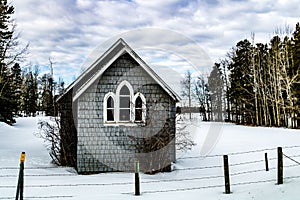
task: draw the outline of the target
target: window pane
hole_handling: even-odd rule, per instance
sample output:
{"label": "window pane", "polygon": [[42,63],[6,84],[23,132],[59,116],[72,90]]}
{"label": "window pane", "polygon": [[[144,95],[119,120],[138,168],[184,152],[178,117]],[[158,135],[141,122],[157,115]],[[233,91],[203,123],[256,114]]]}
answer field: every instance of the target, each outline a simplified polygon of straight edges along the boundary
{"label": "window pane", "polygon": [[135,105],[136,108],[142,108],[142,100],[140,96],[136,98]]}
{"label": "window pane", "polygon": [[107,121],[114,121],[114,110],[112,109],[107,109]]}
{"label": "window pane", "polygon": [[129,90],[127,86],[123,86],[120,91],[120,95],[130,95],[130,94]]}
{"label": "window pane", "polygon": [[120,108],[130,108],[130,97],[120,97]]}
{"label": "window pane", "polygon": [[136,108],[135,111],[135,120],[138,121],[142,121],[142,109],[138,108]]}
{"label": "window pane", "polygon": [[109,97],[107,100],[107,108],[114,108],[114,102],[112,97]]}
{"label": "window pane", "polygon": [[120,121],[130,121],[130,109],[120,109]]}

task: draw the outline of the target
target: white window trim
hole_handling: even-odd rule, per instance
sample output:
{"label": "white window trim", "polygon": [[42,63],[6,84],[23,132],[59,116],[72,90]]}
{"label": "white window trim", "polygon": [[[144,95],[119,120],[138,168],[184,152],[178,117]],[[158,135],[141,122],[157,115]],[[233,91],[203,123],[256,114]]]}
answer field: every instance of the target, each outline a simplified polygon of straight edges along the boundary
{"label": "white window trim", "polygon": [[[132,86],[131,85],[128,81],[124,80],[118,86],[116,90],[116,92],[117,93],[109,92],[104,96],[103,101],[103,124],[109,126],[117,126],[121,125],[128,126],[137,126],[136,122],[139,123],[145,123],[146,119],[146,99],[143,94],[139,92],[134,95],[134,91]],[[128,121],[120,121],[119,117],[120,113],[120,91],[123,86],[127,87],[130,93],[130,120]],[[142,121],[135,121],[135,102],[138,97],[140,97],[143,103],[142,106]],[[109,97],[113,97],[112,98],[114,102],[114,121],[107,121],[107,101]]]}
{"label": "white window trim", "polygon": [[[103,117],[104,123],[115,123],[116,121],[116,110],[117,112],[116,105],[116,98],[114,93],[112,92],[108,92],[110,93],[105,94],[103,102]],[[112,98],[114,102],[114,121],[107,121],[107,101],[109,97],[113,97]]]}
{"label": "white window trim", "polygon": [[[128,81],[124,80],[118,86],[116,90],[116,118],[115,118],[117,123],[130,123],[134,122],[132,115],[134,106],[133,107],[132,99],[133,101],[133,96],[134,92],[132,87],[130,83]],[[128,121],[120,121],[119,114],[120,116],[120,91],[123,86],[125,86],[129,89],[130,95],[130,115],[129,113],[130,120]]]}
{"label": "white window trim", "polygon": [[[133,100],[134,104],[133,108],[134,106],[133,113],[133,121],[136,122],[143,122],[143,124],[146,120],[146,100],[143,94],[139,92],[138,93],[134,95]],[[139,96],[140,97],[142,101],[142,121],[136,121],[135,118],[135,104],[136,100]]]}

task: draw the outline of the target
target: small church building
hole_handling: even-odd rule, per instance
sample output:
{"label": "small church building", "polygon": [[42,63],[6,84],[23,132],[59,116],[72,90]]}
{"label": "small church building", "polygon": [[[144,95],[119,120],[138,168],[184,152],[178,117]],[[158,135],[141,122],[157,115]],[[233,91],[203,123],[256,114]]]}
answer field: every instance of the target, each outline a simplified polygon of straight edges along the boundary
{"label": "small church building", "polygon": [[175,143],[176,125],[175,119],[176,115],[176,104],[180,98],[131,48],[123,39],[119,39],[74,81],[57,100],[59,106],[60,122],[61,150],[62,164],[74,167],[80,174],[104,172],[121,171],[129,172],[134,171],[134,163],[137,159],[140,164],[140,170],[147,173],[171,170],[171,163],[175,161],[176,153]]}

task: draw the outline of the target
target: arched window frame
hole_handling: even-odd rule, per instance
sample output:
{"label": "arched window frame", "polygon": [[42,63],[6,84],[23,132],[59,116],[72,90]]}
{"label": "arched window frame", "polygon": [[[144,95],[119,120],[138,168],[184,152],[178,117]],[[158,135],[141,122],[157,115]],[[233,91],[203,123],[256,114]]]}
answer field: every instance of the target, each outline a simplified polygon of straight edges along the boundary
{"label": "arched window frame", "polygon": [[[133,96],[134,92],[132,87],[130,83],[128,81],[124,80],[118,86],[116,92],[116,111],[115,118],[117,122],[134,122],[133,116],[133,112],[134,108],[132,101],[133,103]],[[120,92],[123,86],[126,86],[128,88],[130,95],[129,93],[130,101],[130,109],[129,107],[130,112],[129,117],[129,121],[120,121]]]}
{"label": "arched window frame", "polygon": [[[104,96],[103,105],[103,115],[104,123],[115,123],[117,121],[116,118],[117,111],[116,104],[116,98],[114,93],[110,92],[108,93]],[[107,118],[107,100],[110,98],[108,97],[112,97],[114,104],[114,121],[108,121]]]}
{"label": "arched window frame", "polygon": [[[132,115],[134,119],[133,118],[134,122],[144,122],[146,121],[146,99],[142,93],[138,92],[138,93],[134,95],[133,100],[134,104],[133,115]],[[136,105],[136,100],[139,96],[140,97],[142,101],[142,119],[141,121],[139,120],[137,121],[135,118],[135,112],[136,108],[135,103]]]}

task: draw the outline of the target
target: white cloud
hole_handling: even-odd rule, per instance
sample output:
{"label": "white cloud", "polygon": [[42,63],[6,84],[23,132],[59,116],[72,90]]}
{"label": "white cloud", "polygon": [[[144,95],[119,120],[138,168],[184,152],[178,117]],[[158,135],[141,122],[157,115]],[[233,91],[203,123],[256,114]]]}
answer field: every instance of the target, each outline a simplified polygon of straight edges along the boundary
{"label": "white cloud", "polygon": [[[137,32],[125,38],[133,48],[138,47],[149,48],[154,46],[158,52],[164,50],[171,53],[166,62],[169,65],[174,64],[174,69],[183,64],[181,58],[203,66],[209,65],[205,53],[215,62],[221,57],[225,56],[226,52],[240,40],[250,37],[250,32],[255,32],[257,42],[268,42],[277,26],[290,25],[293,29],[299,18],[300,3],[296,0],[279,0],[275,1],[271,0],[262,1],[258,0],[239,1],[233,0],[193,0],[189,1],[175,0],[155,0],[147,1],[143,0],[123,1],[79,0],[55,0],[47,1],[25,0],[12,1],[16,11],[15,15],[18,27],[22,34],[22,40],[30,42],[30,52],[29,61],[43,65],[49,65],[49,56],[55,63],[57,72],[69,83],[74,74],[80,73],[81,65],[96,46],[121,33],[133,30]],[[177,32],[189,39],[180,42],[176,40],[177,36],[171,32]],[[138,33],[137,29],[143,29],[147,27],[152,28],[150,32]],[[198,52],[189,40],[198,45],[202,50]],[[172,53],[176,54],[180,59],[174,59]],[[170,30],[167,34],[159,29]],[[144,55],[149,57],[152,55]]]}
{"label": "white cloud", "polygon": [[92,9],[93,7],[93,1],[89,0],[77,0],[76,2],[76,6],[80,9],[84,10],[87,9]]}

